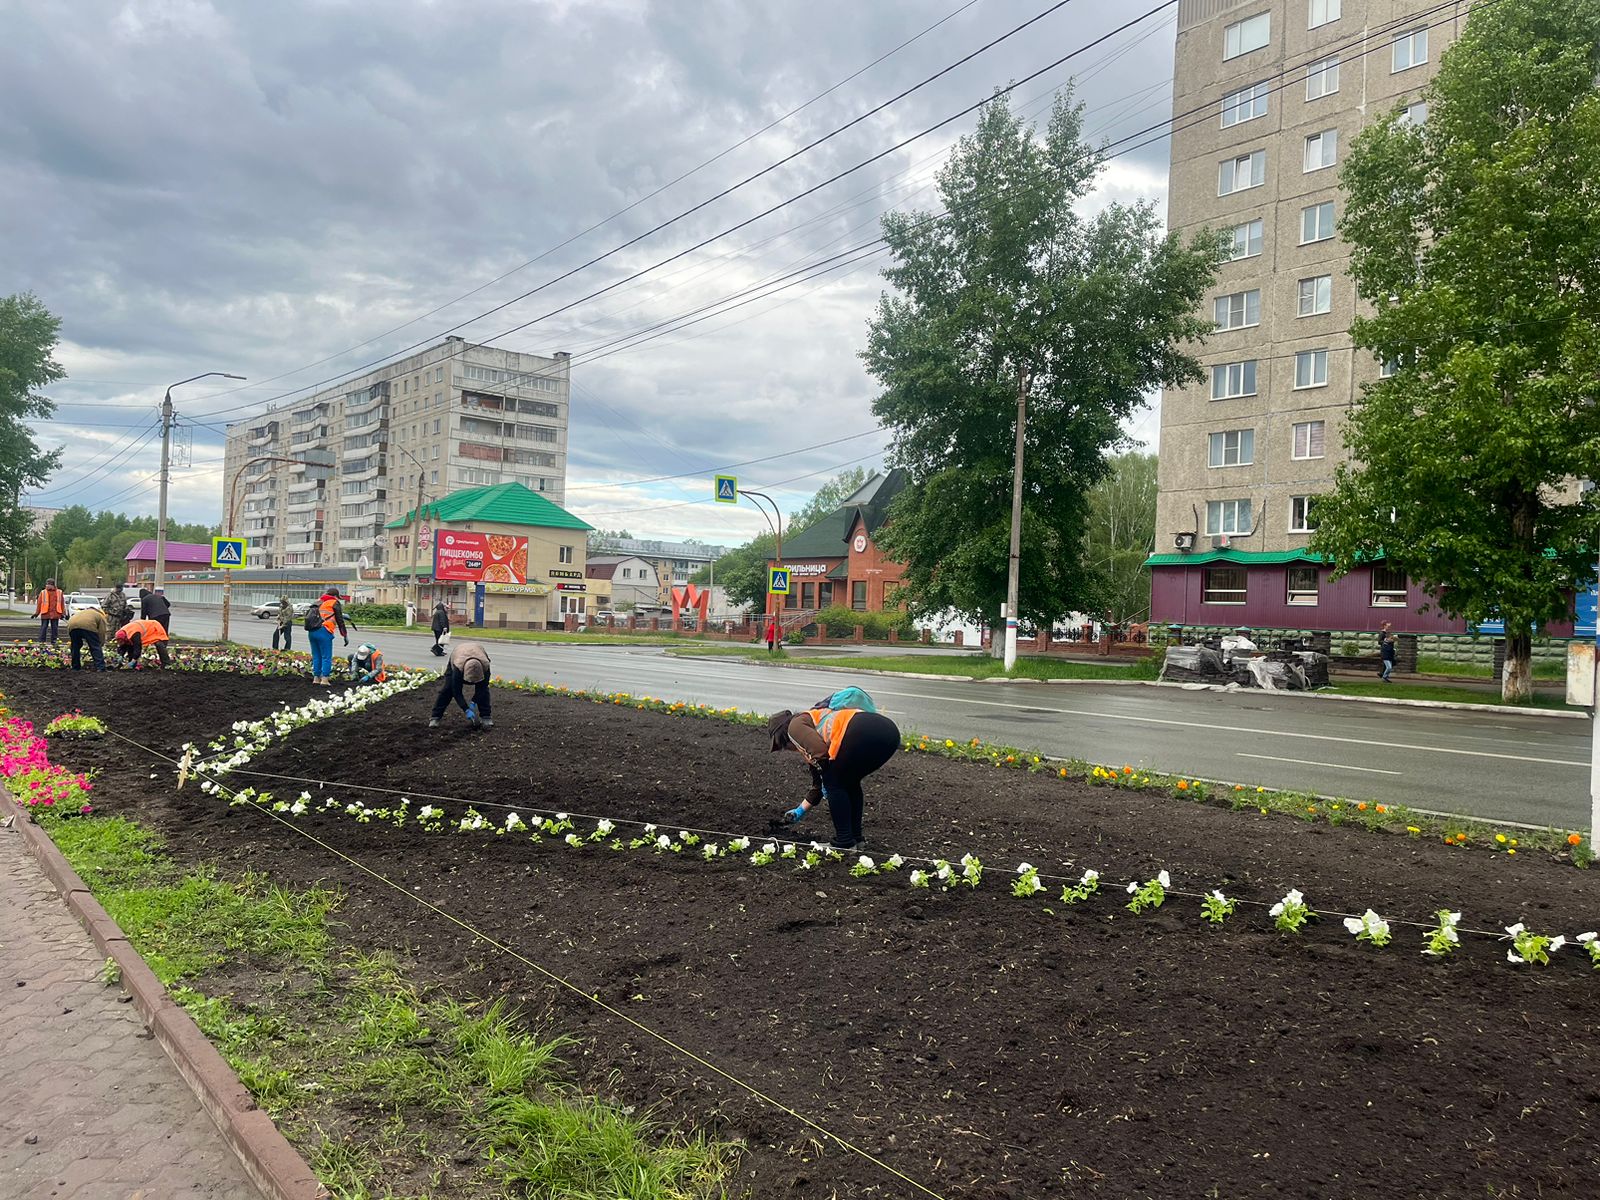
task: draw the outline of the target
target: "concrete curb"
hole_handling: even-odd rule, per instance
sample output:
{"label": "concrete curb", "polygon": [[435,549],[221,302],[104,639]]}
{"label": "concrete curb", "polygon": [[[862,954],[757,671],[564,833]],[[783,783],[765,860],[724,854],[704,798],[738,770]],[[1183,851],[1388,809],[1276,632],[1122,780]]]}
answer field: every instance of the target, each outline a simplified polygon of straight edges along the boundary
{"label": "concrete curb", "polygon": [[147,1025],[192,1090],[251,1179],[268,1200],[325,1200],[330,1194],[264,1111],[260,1110],[231,1067],[168,992],[46,834],[8,794],[0,793],[0,811],[15,816],[14,824],[40,866],[99,949],[119,969],[121,981]]}

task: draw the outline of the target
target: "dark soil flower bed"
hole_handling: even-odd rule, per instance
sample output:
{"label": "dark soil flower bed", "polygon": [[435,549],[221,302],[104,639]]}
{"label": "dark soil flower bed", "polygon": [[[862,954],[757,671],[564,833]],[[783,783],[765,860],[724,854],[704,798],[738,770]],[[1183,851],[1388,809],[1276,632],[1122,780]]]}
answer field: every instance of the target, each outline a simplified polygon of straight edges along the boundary
{"label": "dark soil flower bed", "polygon": [[[873,1154],[942,1197],[1025,1200],[1047,1196],[1592,1196],[1600,1153],[1591,1130],[1600,1111],[1600,974],[1570,945],[1547,968],[1508,965],[1505,942],[1471,935],[1449,960],[1424,958],[1420,928],[1437,908],[1463,909],[1463,928],[1498,930],[1511,922],[1570,937],[1600,924],[1600,876],[1538,854],[1510,856],[955,762],[904,753],[867,783],[870,854],[979,855],[988,871],[979,890],[913,891],[904,872],[851,879],[845,862],[797,872],[792,864],[564,846],[559,838],[438,833],[312,812],[295,824]],[[805,792],[804,770],[793,756],[768,754],[761,730],[498,691],[493,731],[472,733],[454,712],[442,730],[425,729],[431,688],[293,734],[246,769],[319,781],[309,785],[234,774],[228,784],[386,804],[399,798],[339,788],[338,781],[392,788],[459,818],[470,799],[490,822],[540,809],[749,835],[760,845],[770,817]],[[907,1197],[923,1193],[449,924],[258,811],[175,786],[171,765],[111,737],[52,748],[67,767],[98,770],[97,806],[154,824],[184,859],[343,889],[350,940],[403,952],[420,975],[465,995],[512,997],[552,1027],[584,1038],[581,1067],[591,1084],[672,1122],[746,1143],[740,1184],[759,1197]],[[41,722],[76,707],[167,756],[310,691],[304,684],[203,675],[90,676],[5,670],[0,685],[11,707]],[[1119,885],[1167,869],[1176,890],[1271,903],[1293,886],[1321,913],[1376,910],[1396,924],[1388,949],[1362,947],[1328,914],[1287,938],[1253,905],[1219,928],[1202,923],[1196,897],[1170,894],[1160,909],[1132,916]],[[1103,872],[1102,893],[1077,906],[1009,894],[1015,866],[1024,860],[1053,875]],[[801,831],[825,836],[820,812]]]}

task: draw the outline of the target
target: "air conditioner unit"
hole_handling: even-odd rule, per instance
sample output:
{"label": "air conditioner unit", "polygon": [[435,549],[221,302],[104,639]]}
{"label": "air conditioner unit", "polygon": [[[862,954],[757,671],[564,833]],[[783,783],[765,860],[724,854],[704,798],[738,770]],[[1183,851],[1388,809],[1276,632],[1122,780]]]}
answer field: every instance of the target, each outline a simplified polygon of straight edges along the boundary
{"label": "air conditioner unit", "polygon": [[1174,540],[1174,544],[1177,550],[1182,551],[1188,551],[1194,548],[1196,537],[1195,533],[1191,532],[1180,532],[1175,535]]}
{"label": "air conditioner unit", "polygon": [[1230,535],[1220,535],[1212,538],[1212,544],[1213,548],[1222,549],[1228,548],[1231,543],[1231,539]]}

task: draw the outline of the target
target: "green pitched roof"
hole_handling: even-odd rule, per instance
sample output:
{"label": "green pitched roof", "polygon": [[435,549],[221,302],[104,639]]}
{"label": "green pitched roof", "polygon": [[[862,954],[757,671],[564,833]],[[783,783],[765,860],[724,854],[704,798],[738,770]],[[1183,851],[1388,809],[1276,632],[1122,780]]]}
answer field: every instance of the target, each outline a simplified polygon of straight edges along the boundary
{"label": "green pitched roof", "polygon": [[[438,501],[422,506],[422,519],[450,522],[478,521],[505,524],[590,531],[591,526],[522,484],[514,482],[452,492]],[[386,529],[404,528],[413,522],[415,510],[410,510],[402,517],[388,523]]]}
{"label": "green pitched roof", "polygon": [[1240,551],[1229,548],[1196,553],[1178,553],[1152,554],[1144,563],[1145,567],[1164,566],[1201,565],[1217,562],[1228,562],[1253,565],[1272,565],[1299,562],[1319,564],[1329,561],[1320,556],[1301,549],[1279,552],[1254,552]]}
{"label": "green pitched roof", "polygon": [[858,512],[865,521],[869,534],[875,536],[886,520],[891,503],[906,486],[907,476],[903,469],[896,468],[885,474],[876,474],[832,512],[792,538],[785,537],[783,549],[785,560],[808,558],[841,557],[848,553],[847,540]]}

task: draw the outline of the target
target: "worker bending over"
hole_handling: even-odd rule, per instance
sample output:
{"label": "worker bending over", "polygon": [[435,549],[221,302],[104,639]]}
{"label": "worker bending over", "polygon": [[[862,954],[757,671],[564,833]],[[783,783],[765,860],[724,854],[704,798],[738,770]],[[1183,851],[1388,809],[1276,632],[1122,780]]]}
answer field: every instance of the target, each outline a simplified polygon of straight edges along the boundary
{"label": "worker bending over", "polygon": [[[473,641],[464,641],[455,644],[450,650],[429,723],[429,728],[436,728],[452,699],[465,711],[467,718],[473,725],[485,728],[492,727],[489,681],[491,666],[490,659],[482,645]],[[464,690],[466,684],[474,685],[472,701],[467,700]]]}
{"label": "worker bending over", "polygon": [[160,667],[171,666],[171,660],[167,645],[169,638],[167,631],[158,620],[147,618],[135,618],[124,625],[114,636],[118,649],[134,669],[138,670],[144,647],[155,646]]}
{"label": "worker bending over", "polygon": [[864,846],[862,826],[864,811],[863,780],[891,759],[900,746],[900,732],[893,721],[879,713],[862,708],[837,708],[817,707],[795,714],[786,709],[769,718],[768,729],[772,751],[795,750],[805,759],[812,773],[812,789],[799,806],[784,813],[782,820],[788,823],[799,822],[820,799],[827,799],[835,834],[829,845],[839,850],[858,849]]}
{"label": "worker bending over", "polygon": [[382,653],[372,643],[362,643],[348,658],[350,678],[359,685],[382,683],[388,680]]}

